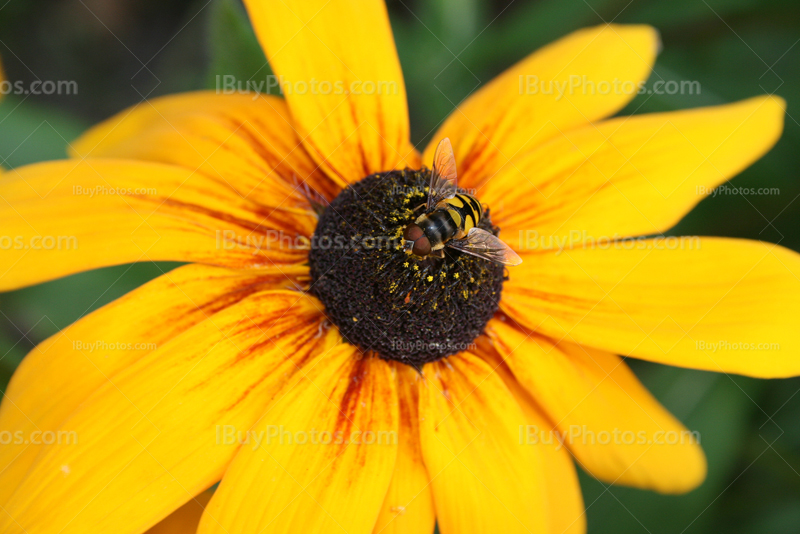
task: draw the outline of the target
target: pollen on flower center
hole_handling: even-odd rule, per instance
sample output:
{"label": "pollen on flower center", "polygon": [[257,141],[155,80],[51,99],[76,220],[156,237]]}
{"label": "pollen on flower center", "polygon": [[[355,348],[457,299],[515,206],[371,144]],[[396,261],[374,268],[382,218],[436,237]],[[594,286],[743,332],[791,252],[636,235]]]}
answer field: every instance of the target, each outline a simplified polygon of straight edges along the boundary
{"label": "pollen on flower center", "polygon": [[[373,351],[383,358],[399,361],[416,367],[471,348],[498,307],[504,278],[504,266],[445,247],[445,258],[419,258],[403,250],[403,231],[419,214],[426,201],[430,170],[405,170],[371,175],[343,190],[321,215],[313,238],[309,257],[312,280],[311,290],[325,305],[327,316],[339,329],[346,340],[366,351]],[[487,210],[479,226],[496,234]]]}

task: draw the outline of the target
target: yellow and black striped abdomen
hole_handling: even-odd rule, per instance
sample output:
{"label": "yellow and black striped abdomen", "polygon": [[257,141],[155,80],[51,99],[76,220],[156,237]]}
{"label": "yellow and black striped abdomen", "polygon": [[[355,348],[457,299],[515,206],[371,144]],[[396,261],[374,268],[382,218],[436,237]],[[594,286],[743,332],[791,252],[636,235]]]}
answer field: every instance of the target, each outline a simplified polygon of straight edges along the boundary
{"label": "yellow and black striped abdomen", "polygon": [[459,231],[454,237],[459,239],[464,237],[469,230],[479,224],[483,211],[482,206],[476,198],[470,195],[464,194],[457,194],[453,198],[444,200],[440,205],[446,209],[454,220]]}
{"label": "yellow and black striped abdomen", "polygon": [[416,220],[416,224],[421,228],[430,242],[432,250],[440,250],[446,242],[453,238],[460,239],[464,237],[468,231],[480,222],[482,211],[482,207],[479,201],[470,195],[458,194],[455,197],[441,201],[432,212],[422,215]]}

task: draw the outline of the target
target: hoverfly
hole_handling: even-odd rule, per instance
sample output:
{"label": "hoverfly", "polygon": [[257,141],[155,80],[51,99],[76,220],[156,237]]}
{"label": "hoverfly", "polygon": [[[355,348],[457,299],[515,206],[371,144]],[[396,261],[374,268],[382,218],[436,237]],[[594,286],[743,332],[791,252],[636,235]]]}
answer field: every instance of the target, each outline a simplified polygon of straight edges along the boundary
{"label": "hoverfly", "polygon": [[444,138],[438,145],[435,152],[428,193],[427,204],[418,207],[425,207],[425,212],[405,228],[403,235],[405,241],[404,250],[420,257],[434,256],[444,258],[444,246],[497,263],[508,265],[519,265],[523,260],[507,245],[491,233],[478,227],[483,213],[483,206],[473,195],[458,192],[455,158],[449,138]]}

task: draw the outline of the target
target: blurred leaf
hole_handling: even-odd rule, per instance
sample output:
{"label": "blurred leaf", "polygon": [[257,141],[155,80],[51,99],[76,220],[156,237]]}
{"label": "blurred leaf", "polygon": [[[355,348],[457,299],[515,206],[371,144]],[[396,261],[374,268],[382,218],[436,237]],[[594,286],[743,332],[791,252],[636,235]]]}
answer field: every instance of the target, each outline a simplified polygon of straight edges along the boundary
{"label": "blurred leaf", "polygon": [[722,497],[716,511],[717,523],[722,531],[746,534],[758,534],[764,532],[787,534],[800,531],[800,508],[797,503],[800,489],[800,427],[797,423],[800,408],[800,378],[770,381],[769,386],[758,401],[761,411],[755,418],[747,437],[745,451],[735,471],[742,474]]}
{"label": "blurred leaf", "polygon": [[[433,132],[445,117],[467,96],[483,82],[459,55],[466,43],[466,39],[458,39],[452,25],[454,21],[448,21],[444,2],[432,2],[413,12],[406,10],[403,14],[409,16],[404,19],[396,16],[391,22],[407,88],[412,128],[412,141],[419,146],[430,139]],[[467,18],[477,19],[480,12],[479,5],[472,4],[471,13]]]}
{"label": "blurred leaf", "polygon": [[68,144],[82,133],[87,125],[67,113],[55,108],[44,107],[31,103],[26,97],[8,96],[0,102],[0,159],[0,166],[11,168],[40,161],[66,158]]}
{"label": "blurred leaf", "polygon": [[[699,82],[695,85],[690,85],[695,81],[683,74],[658,62],[648,79],[643,93],[637,95],[618,115],[628,115],[680,110],[706,106],[721,105],[729,102],[726,98],[716,93],[708,87],[704,87]],[[668,94],[665,89],[667,82],[676,82],[678,89],[674,94]],[[690,82],[685,85],[683,92],[679,89],[681,82]],[[659,83],[663,84],[656,90],[655,84]]]}
{"label": "blurred leaf", "polygon": [[418,147],[428,141],[437,127],[464,99],[514,63],[540,47],[581,27],[600,24],[604,21],[599,14],[616,0],[544,0],[536,2],[510,2],[494,15],[488,8],[489,3],[472,0],[438,0],[411,6],[402,1],[397,9],[398,16],[391,20],[407,86],[412,120],[412,140]]}
{"label": "blurred leaf", "polygon": [[[800,251],[800,227],[796,222],[800,216],[800,180],[800,160],[795,156],[800,142],[800,125],[797,120],[800,114],[800,72],[794,67],[800,59],[799,35],[796,29],[775,27],[768,30],[756,22],[743,27],[735,23],[736,35],[720,22],[724,32],[692,43],[665,34],[665,50],[658,62],[673,73],[674,79],[701,81],[702,93],[695,98],[683,96],[693,106],[706,104],[705,95],[712,94],[729,102],[773,91],[787,99],[787,111],[783,136],[768,154],[731,181],[729,189],[703,201],[674,229],[674,233],[743,237],[771,241]],[[737,188],[776,189],[778,193],[735,195]]]}
{"label": "blurred leaf", "polygon": [[207,86],[214,89],[222,86],[222,76],[233,76],[243,84],[248,80],[264,80],[273,73],[260,46],[244,9],[237,0],[213,0],[209,20],[208,43],[210,62]]}
{"label": "blurred leaf", "polygon": [[411,20],[416,21],[415,27],[423,29],[418,33],[428,33],[435,36],[436,40],[453,56],[458,54],[466,45],[474,39],[487,16],[485,2],[480,0],[439,0],[420,3],[414,11],[409,10]]}
{"label": "blurred leaf", "polygon": [[689,24],[730,18],[740,16],[763,7],[778,7],[782,5],[788,7],[791,0],[772,0],[768,2],[761,0],[673,0],[669,2],[638,2],[633,4],[621,13],[618,22],[635,23],[646,21],[650,24],[662,27],[670,25]]}
{"label": "blurred leaf", "polygon": [[[209,59],[207,47],[198,44],[206,42],[209,33],[206,21],[210,8],[208,0],[188,0],[189,7],[179,23],[179,30],[171,36],[167,43],[161,47],[149,63],[146,63],[132,79],[132,85],[138,88],[138,100],[176,93],[206,89]],[[119,107],[114,113],[120,112]]]}
{"label": "blurred leaf", "polygon": [[25,354],[27,345],[19,341],[13,341],[20,337],[21,333],[15,330],[13,326],[7,318],[0,315],[0,392],[4,392],[11,377],[14,371],[21,361]]}

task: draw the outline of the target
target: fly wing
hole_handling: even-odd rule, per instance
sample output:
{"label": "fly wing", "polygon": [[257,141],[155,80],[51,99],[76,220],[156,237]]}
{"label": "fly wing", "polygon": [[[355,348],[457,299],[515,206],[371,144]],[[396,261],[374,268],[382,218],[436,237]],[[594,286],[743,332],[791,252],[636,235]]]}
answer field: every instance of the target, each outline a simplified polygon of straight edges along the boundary
{"label": "fly wing", "polygon": [[455,159],[451,144],[449,138],[444,138],[439,143],[435,151],[433,165],[429,187],[429,191],[427,203],[427,211],[431,211],[439,202],[446,199],[453,198],[457,191],[457,175]]}
{"label": "fly wing", "polygon": [[447,242],[447,246],[465,253],[497,263],[514,266],[522,263],[522,259],[507,245],[502,241],[491,233],[477,227],[473,227],[469,232],[465,238]]}

